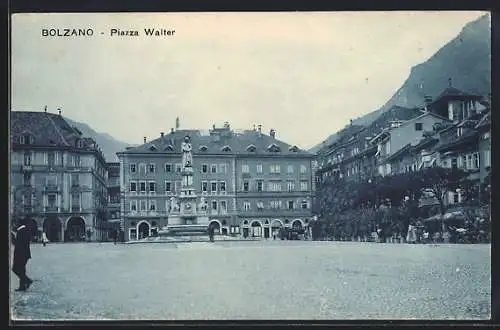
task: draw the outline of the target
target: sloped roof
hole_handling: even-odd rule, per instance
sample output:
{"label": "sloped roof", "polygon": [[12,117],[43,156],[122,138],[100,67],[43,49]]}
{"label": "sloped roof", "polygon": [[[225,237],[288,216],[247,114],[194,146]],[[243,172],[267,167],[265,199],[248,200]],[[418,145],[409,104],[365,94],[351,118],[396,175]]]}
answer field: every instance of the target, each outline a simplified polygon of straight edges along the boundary
{"label": "sloped roof", "polygon": [[62,116],[45,112],[21,111],[11,111],[10,116],[12,142],[15,144],[18,142],[18,138],[24,134],[30,134],[34,137],[33,146],[68,147],[74,147],[77,139],[82,139],[81,133],[69,125]]}
{"label": "sloped roof", "polygon": [[[257,131],[250,130],[246,130],[240,133],[236,133],[228,129],[226,130],[216,129],[214,135],[204,135],[198,130],[186,129],[175,131],[141,145],[122,151],[116,154],[125,154],[164,153],[181,154],[181,145],[186,135],[189,136],[193,154],[242,155],[282,155],[313,156],[313,154],[299,148],[293,148],[294,146]],[[173,147],[172,150],[168,150],[169,146]],[[272,150],[279,149],[279,152]],[[154,146],[156,150],[150,148]]]}
{"label": "sloped roof", "polygon": [[[72,127],[62,116],[46,112],[34,111],[10,111],[10,118],[11,140],[13,147],[21,147],[19,138],[27,134],[33,137],[33,142],[32,140],[28,147],[43,147],[69,149],[94,152],[104,162],[104,156],[97,146],[94,139],[90,137],[84,137],[79,130]],[[81,146],[77,145],[76,141],[81,141]]]}
{"label": "sloped roof", "polygon": [[480,120],[478,123],[475,128],[480,128],[491,125],[491,113],[489,110]]}
{"label": "sloped roof", "polygon": [[460,99],[466,98],[473,99],[482,99],[482,97],[478,95],[467,93],[460,90],[456,88],[449,86],[451,87],[446,88],[436,99],[433,103],[438,102],[444,99],[451,99],[455,98]]}
{"label": "sloped roof", "polygon": [[411,144],[409,143],[391,155],[386,158],[386,161],[390,162],[404,156],[409,154],[412,148]]}

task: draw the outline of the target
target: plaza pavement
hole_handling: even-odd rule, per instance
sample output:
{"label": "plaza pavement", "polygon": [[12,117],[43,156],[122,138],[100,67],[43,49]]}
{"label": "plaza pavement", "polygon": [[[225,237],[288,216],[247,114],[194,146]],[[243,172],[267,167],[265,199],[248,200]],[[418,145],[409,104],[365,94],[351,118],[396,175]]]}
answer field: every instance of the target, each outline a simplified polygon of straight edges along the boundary
{"label": "plaza pavement", "polygon": [[16,319],[154,319],[158,320],[263,319],[476,319],[488,319],[490,315],[490,245],[417,245],[344,242],[268,241],[161,244],[136,244],[88,243],[32,245],[32,258],[28,265],[28,272],[35,281],[27,293],[13,292],[19,283],[11,271],[11,316]]}

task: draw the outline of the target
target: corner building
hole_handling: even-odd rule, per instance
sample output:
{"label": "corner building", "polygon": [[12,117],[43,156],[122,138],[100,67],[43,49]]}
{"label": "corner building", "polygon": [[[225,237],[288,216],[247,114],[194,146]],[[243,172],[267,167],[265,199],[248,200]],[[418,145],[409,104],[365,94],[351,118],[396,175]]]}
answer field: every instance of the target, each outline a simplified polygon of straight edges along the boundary
{"label": "corner building", "polygon": [[312,164],[314,155],[277,139],[273,129],[268,136],[259,129],[234,132],[227,123],[221,128],[214,127],[206,132],[198,130],[172,130],[167,134],[160,133],[160,137],[148,142],[144,138],[144,143],[137,147],[130,147],[122,152],[117,153],[120,161],[120,185],[122,194],[121,213],[121,227],[127,240],[137,240],[154,234],[159,229],[167,225],[170,206],[170,198],[179,196],[181,185],[181,144],[185,136],[190,136],[193,151],[193,180],[197,196],[203,197],[208,204],[209,224],[215,225],[219,233],[225,235],[241,235],[245,237],[272,237],[272,233],[283,226],[289,227],[296,226],[307,227],[312,215],[311,207],[314,187],[313,182]]}

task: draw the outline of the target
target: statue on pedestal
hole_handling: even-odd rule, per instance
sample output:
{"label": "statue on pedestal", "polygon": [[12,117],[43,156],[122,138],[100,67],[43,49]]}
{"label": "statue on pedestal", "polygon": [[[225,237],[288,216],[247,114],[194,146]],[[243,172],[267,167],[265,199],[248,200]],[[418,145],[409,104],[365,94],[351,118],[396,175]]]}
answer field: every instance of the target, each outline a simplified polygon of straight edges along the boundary
{"label": "statue on pedestal", "polygon": [[206,211],[208,207],[208,204],[204,197],[202,196],[200,200],[199,207],[200,210],[202,211]]}
{"label": "statue on pedestal", "polygon": [[192,146],[190,142],[190,138],[189,136],[185,136],[184,141],[183,141],[181,146],[182,154],[182,164],[183,168],[190,167],[192,166]]}
{"label": "statue on pedestal", "polygon": [[170,212],[178,212],[180,211],[180,207],[178,203],[176,198],[175,197],[171,197],[170,200]]}

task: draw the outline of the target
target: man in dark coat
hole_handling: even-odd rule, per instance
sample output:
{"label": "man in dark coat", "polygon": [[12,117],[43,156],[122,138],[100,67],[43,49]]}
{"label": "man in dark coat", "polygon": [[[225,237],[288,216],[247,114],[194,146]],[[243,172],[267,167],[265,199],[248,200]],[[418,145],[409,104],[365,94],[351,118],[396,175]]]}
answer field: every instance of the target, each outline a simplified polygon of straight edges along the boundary
{"label": "man in dark coat", "polygon": [[26,274],[26,265],[28,261],[31,257],[30,245],[31,237],[31,232],[27,225],[24,219],[20,221],[18,228],[16,228],[15,233],[11,232],[11,237],[14,247],[12,271],[19,277],[19,288],[15,291],[26,291],[33,282]]}

